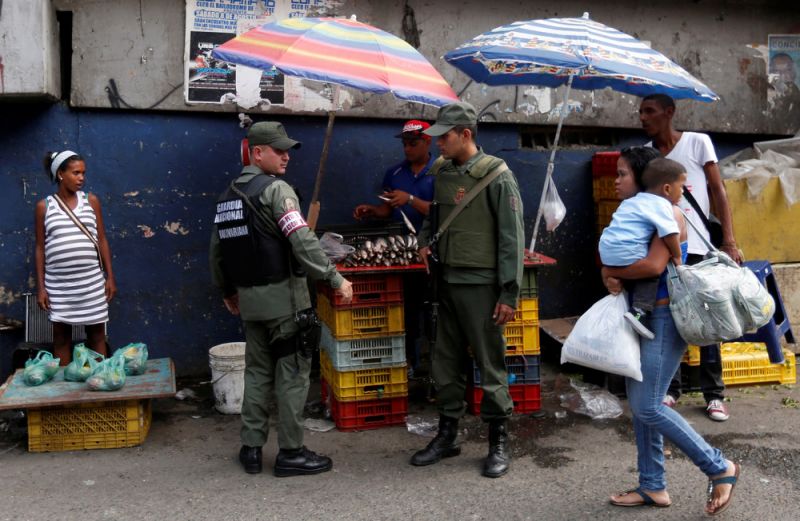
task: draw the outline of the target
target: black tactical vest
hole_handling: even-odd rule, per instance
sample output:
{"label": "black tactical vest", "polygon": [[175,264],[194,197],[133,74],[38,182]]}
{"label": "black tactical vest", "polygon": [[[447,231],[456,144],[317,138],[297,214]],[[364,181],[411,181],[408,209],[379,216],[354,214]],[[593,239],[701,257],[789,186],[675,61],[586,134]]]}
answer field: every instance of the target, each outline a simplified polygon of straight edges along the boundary
{"label": "black tactical vest", "polygon": [[[218,199],[214,221],[220,242],[222,258],[222,267],[226,276],[238,287],[260,286],[282,281],[288,278],[292,269],[297,276],[304,275],[293,255],[290,244],[285,237],[276,235],[276,231],[269,230],[242,199],[229,187]],[[262,204],[258,200],[261,193],[278,178],[262,174],[254,176],[247,184],[237,186],[257,208]]]}

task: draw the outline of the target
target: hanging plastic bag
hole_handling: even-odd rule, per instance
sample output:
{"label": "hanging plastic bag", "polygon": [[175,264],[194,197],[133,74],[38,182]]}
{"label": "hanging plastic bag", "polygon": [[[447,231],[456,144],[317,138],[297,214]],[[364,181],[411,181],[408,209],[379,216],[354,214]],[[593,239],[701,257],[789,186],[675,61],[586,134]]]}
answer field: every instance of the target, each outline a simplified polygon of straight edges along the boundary
{"label": "hanging plastic bag", "polygon": [[23,380],[26,385],[31,386],[38,386],[52,379],[59,369],[60,359],[52,357],[52,354],[46,351],[39,351],[36,357],[26,361],[23,373]]}
{"label": "hanging plastic bag", "polygon": [[608,295],[596,303],[580,317],[562,347],[561,364],[568,362],[610,373],[630,377],[637,381],[642,381],[639,338],[624,316],[628,308],[627,295],[623,292],[617,295]]}
{"label": "hanging plastic bag", "polygon": [[552,232],[561,224],[566,214],[566,208],[559,195],[552,177],[548,177],[545,189],[546,193],[543,205],[543,216],[545,220],[547,231]]}
{"label": "hanging plastic bag", "polygon": [[120,356],[113,356],[98,364],[93,373],[86,381],[90,390],[97,391],[114,391],[123,387],[126,381],[126,377],[123,358]]}
{"label": "hanging plastic bag", "polygon": [[144,373],[146,369],[146,364],[148,357],[148,352],[146,344],[142,343],[131,343],[116,350],[113,355],[115,357],[121,357],[124,363],[124,368],[126,375],[130,376],[135,375],[140,375]]}
{"label": "hanging plastic bag", "polygon": [[345,259],[349,254],[354,252],[355,248],[352,246],[343,244],[343,236],[332,232],[324,232],[320,239],[320,245],[325,253],[332,262],[339,262]]}
{"label": "hanging plastic bag", "polygon": [[605,389],[593,384],[586,383],[559,373],[556,378],[555,385],[555,391],[562,407],[572,412],[588,416],[593,419],[610,419],[620,417],[623,413],[623,408],[618,398]]}
{"label": "hanging plastic bag", "polygon": [[75,346],[71,363],[67,365],[64,371],[64,379],[68,381],[79,382],[84,382],[91,376],[97,366],[104,358],[102,355],[86,347],[82,342]]}

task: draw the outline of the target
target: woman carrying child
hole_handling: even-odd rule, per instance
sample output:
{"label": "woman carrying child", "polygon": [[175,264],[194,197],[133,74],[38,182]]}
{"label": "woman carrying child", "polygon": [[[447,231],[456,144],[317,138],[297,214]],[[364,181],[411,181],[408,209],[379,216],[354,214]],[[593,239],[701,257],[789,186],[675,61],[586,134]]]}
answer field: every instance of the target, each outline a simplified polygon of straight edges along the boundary
{"label": "woman carrying child", "polygon": [[[698,468],[709,477],[711,490],[704,511],[709,516],[718,515],[730,506],[735,485],[740,472],[740,466],[725,458],[719,449],[710,446],[686,421],[677,411],[663,405],[662,399],[687,347],[677,331],[669,309],[669,298],[666,285],[666,266],[672,256],[665,242],[656,234],[651,243],[646,258],[624,267],[603,267],[602,272],[604,284],[613,295],[622,291],[622,280],[634,280],[660,277],[652,312],[640,318],[643,325],[653,333],[653,339],[641,337],[641,367],[643,380],[639,382],[626,377],[626,390],[632,414],[638,455],[639,487],[610,497],[611,504],[623,507],[650,506],[667,507],[672,504],[666,488],[663,447],[664,436],[681,449]],[[618,163],[618,176],[615,185],[619,199],[627,199],[634,196],[643,189],[642,178],[650,162],[658,156],[658,152],[646,147],[624,149]],[[686,226],[680,219],[680,241],[684,257],[686,250]],[[675,168],[672,160],[660,159],[650,168]]]}

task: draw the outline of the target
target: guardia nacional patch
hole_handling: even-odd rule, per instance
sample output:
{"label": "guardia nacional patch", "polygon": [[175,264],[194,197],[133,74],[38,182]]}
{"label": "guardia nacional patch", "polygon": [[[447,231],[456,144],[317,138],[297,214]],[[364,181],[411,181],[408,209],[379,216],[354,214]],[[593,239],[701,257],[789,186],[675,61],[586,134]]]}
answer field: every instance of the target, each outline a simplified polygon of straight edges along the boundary
{"label": "guardia nacional patch", "polygon": [[513,212],[517,212],[519,207],[519,203],[518,198],[514,195],[510,195],[509,198],[509,205],[511,209]]}
{"label": "guardia nacional patch", "polygon": [[283,204],[283,208],[284,212],[289,212],[293,210],[297,210],[298,209],[294,199],[292,198],[285,198]]}
{"label": "guardia nacional patch", "polygon": [[465,187],[459,187],[456,192],[454,196],[454,201],[456,204],[460,203],[463,198],[464,198],[466,194],[466,190]]}

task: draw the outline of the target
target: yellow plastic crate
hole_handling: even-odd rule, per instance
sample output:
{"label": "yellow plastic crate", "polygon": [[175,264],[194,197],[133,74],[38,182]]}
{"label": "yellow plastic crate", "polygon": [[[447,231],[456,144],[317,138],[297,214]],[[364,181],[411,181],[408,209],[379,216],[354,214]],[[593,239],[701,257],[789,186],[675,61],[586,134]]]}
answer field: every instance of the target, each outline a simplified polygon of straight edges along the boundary
{"label": "yellow plastic crate", "polygon": [[700,350],[699,346],[689,344],[682,360],[682,362],[687,364],[690,366],[700,366]]}
{"label": "yellow plastic crate", "polygon": [[504,334],[506,341],[506,355],[536,355],[540,354],[539,320],[533,321],[520,322],[514,321],[507,323]]}
{"label": "yellow plastic crate", "polygon": [[523,322],[538,321],[539,315],[538,316],[539,307],[538,298],[519,298],[517,309],[515,311],[513,319],[508,323]]}
{"label": "yellow plastic crate", "polygon": [[610,224],[613,214],[620,205],[621,201],[614,199],[610,200],[601,200],[597,202],[597,224],[604,227]]}
{"label": "yellow plastic crate", "polygon": [[741,343],[722,343],[721,350],[723,373],[723,380],[726,385],[753,384],[762,383],[796,384],[796,361],[794,353],[784,348],[783,352],[785,360],[784,364],[771,364],[766,348],[764,343]]}
{"label": "yellow plastic crate", "polygon": [[352,340],[360,338],[371,338],[381,336],[391,336],[404,334],[404,313],[402,304],[388,304],[350,308],[334,308],[327,297],[322,294],[318,294],[317,307],[318,313],[321,319],[330,329],[335,339],[340,340]]}
{"label": "yellow plastic crate", "polygon": [[616,195],[615,184],[616,176],[601,176],[599,177],[593,177],[593,197],[596,202],[606,199],[616,199]]}
{"label": "yellow plastic crate", "polygon": [[57,407],[28,410],[28,451],[35,452],[62,451],[129,447],[142,444],[148,434],[152,417],[151,400],[129,400],[114,402],[99,402]]}
{"label": "yellow plastic crate", "polygon": [[333,367],[330,359],[325,351],[320,351],[320,363],[322,376],[329,386],[336,399],[343,402],[352,401],[361,401],[385,398],[394,398],[408,396],[407,366],[390,367],[358,370],[352,371],[336,371]]}

